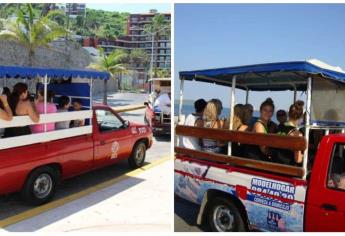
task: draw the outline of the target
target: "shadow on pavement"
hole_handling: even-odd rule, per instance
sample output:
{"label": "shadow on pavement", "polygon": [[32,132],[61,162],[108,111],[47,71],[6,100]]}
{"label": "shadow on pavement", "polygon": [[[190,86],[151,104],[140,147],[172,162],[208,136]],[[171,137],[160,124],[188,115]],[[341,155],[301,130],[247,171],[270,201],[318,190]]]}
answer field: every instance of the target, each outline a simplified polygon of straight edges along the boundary
{"label": "shadow on pavement", "polygon": [[199,210],[199,206],[195,204],[185,200],[175,195],[174,198],[174,215],[175,213],[174,222],[174,231],[177,232],[197,232],[204,231],[208,232],[210,231],[208,227],[204,224],[200,226],[198,225],[197,224],[197,218]]}
{"label": "shadow on pavement", "polygon": [[134,177],[130,177],[126,180],[126,184],[118,185],[115,186],[113,185],[104,189],[83,197],[83,198],[76,200],[79,202],[70,202],[63,205],[63,209],[55,208],[56,212],[53,214],[48,211],[36,217],[40,218],[45,220],[38,220],[28,219],[28,222],[20,222],[17,224],[11,225],[5,228],[6,231],[13,232],[29,232],[36,231],[42,228],[65,218],[78,212],[88,208],[92,206],[126,190],[140,183],[145,180],[138,178]]}
{"label": "shadow on pavement", "polygon": [[158,141],[166,142],[170,142],[171,140],[171,136],[169,135],[155,135],[155,139]]}
{"label": "shadow on pavement", "polygon": [[[132,170],[128,165],[127,159],[116,164],[100,169],[86,173],[64,181],[58,186],[56,194],[53,200],[57,200],[63,198],[91,187],[104,182],[120,176],[124,175]],[[34,208],[34,207],[26,204],[21,198],[19,193],[15,193],[0,199],[0,220],[13,216]],[[133,182],[133,185],[138,183]],[[145,165],[150,164],[146,162]],[[133,186],[128,186],[129,188]]]}

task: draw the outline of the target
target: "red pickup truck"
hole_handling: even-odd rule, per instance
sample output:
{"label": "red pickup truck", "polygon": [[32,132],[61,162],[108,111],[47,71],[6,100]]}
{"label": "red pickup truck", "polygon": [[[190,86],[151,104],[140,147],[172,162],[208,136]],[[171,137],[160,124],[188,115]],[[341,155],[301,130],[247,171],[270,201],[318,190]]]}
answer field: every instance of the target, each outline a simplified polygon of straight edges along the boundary
{"label": "red pickup truck", "polygon": [[53,198],[58,182],[89,171],[116,163],[122,160],[128,159],[129,165],[135,169],[143,165],[145,158],[146,150],[152,146],[152,130],[147,126],[125,121],[114,111],[109,107],[101,105],[93,107],[92,126],[92,133],[40,143],[0,150],[0,195],[3,195],[20,191],[24,199],[28,202],[35,205],[43,204]]}
{"label": "red pickup truck", "polygon": [[345,134],[334,134],[323,137],[316,154],[313,166],[306,180],[299,178],[275,174],[250,168],[241,167],[193,158],[189,155],[177,154],[175,162],[175,192],[178,196],[200,205],[198,224],[207,223],[213,231],[244,231],[249,230],[272,231],[345,231]]}
{"label": "red pickup truck", "polygon": [[[184,81],[195,81],[213,83],[231,88],[231,99],[229,119],[230,130],[197,128],[190,126],[176,125],[176,135],[188,138],[215,140],[227,145],[227,152],[215,153],[194,145],[175,147],[175,193],[179,196],[200,205],[198,223],[207,222],[213,231],[243,231],[248,230],[271,231],[345,231],[345,134],[345,125],[343,104],[345,92],[345,72],[338,68],[314,59],[306,61],[280,62],[180,72],[180,100],[179,115],[181,120],[182,114]],[[293,90],[293,103],[297,100],[297,91],[306,92],[305,117],[298,129],[304,135],[300,137],[237,131],[233,127],[237,90],[244,90],[246,94],[245,104],[249,104],[249,91],[282,91]],[[277,152],[273,152],[269,160],[254,160],[245,152],[236,152],[236,147],[240,146],[244,149],[251,148],[246,145],[264,146],[282,151],[282,149],[303,153],[303,160],[301,164],[288,165],[275,163]]]}

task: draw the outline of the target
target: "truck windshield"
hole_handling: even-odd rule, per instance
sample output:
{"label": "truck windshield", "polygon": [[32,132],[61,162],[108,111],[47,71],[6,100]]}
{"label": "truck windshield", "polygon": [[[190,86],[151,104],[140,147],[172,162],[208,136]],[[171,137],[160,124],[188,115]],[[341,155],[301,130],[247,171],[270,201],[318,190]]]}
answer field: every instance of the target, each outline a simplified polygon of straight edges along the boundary
{"label": "truck windshield", "polygon": [[100,110],[96,110],[96,116],[98,125],[101,132],[103,131],[116,130],[124,127],[124,125],[123,121],[119,119],[116,115],[109,111],[98,109]]}

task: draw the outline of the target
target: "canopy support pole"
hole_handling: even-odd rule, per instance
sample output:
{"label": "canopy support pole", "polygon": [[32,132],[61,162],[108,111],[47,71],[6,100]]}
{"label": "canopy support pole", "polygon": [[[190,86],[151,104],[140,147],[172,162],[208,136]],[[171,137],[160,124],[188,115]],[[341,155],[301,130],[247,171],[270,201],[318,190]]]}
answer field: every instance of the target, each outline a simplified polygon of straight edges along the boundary
{"label": "canopy support pole", "polygon": [[[48,78],[46,74],[44,77],[44,114],[47,114],[47,90]],[[44,127],[44,132],[47,132],[47,125],[45,122]]]}
{"label": "canopy support pole", "polygon": [[248,104],[249,98],[249,90],[247,87],[246,92],[246,97],[245,104]]}
{"label": "canopy support pole", "polygon": [[[231,94],[230,109],[229,126],[229,130],[232,130],[233,128],[234,109],[235,103],[235,98],[236,80],[236,76],[237,75],[233,76],[232,81]],[[231,142],[228,142],[228,155],[231,156],[232,152]]]}
{"label": "canopy support pole", "polygon": [[330,129],[328,127],[325,131],[325,136],[328,135],[329,135],[329,133]]}
{"label": "canopy support pole", "polygon": [[[91,78],[90,81],[90,96],[89,94],[90,99],[89,97],[90,100],[89,105],[90,103],[89,107],[90,105],[90,109],[92,112],[93,97],[93,78]],[[90,124],[88,124],[92,126],[92,116],[90,119]]]}
{"label": "canopy support pole", "polygon": [[312,81],[311,77],[308,78],[307,89],[307,98],[306,115],[305,130],[305,134],[306,144],[307,142],[306,148],[304,152],[303,164],[304,174],[303,179],[306,179],[307,171],[308,156],[309,146],[309,135],[310,131],[311,115],[311,100],[312,92],[311,94]]}
{"label": "canopy support pole", "polygon": [[181,78],[180,83],[180,87],[179,102],[179,110],[178,123],[180,123],[182,118],[182,114],[183,100],[183,96],[184,84],[184,80],[185,79]]}
{"label": "canopy support pole", "polygon": [[297,99],[297,89],[295,85],[294,87],[294,96],[293,100],[294,98],[293,103],[295,103]]}

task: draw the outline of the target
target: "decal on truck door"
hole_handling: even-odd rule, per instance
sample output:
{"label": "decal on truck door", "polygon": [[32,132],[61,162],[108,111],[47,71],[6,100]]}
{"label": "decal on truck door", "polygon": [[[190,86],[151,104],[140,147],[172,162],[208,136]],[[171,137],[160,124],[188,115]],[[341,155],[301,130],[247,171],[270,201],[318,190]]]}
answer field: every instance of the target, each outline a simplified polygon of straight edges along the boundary
{"label": "decal on truck door", "polygon": [[263,193],[272,195],[291,200],[294,200],[295,191],[295,187],[293,185],[281,183],[273,181],[269,181],[264,179],[254,178],[252,178],[250,189],[254,191],[259,193],[253,193],[253,197],[252,199],[248,199],[260,204],[269,206],[283,210],[289,211],[290,209],[290,204],[282,202],[273,198],[262,196],[260,193]]}
{"label": "decal on truck door", "polygon": [[113,159],[117,158],[117,156],[119,149],[120,146],[118,142],[114,141],[112,144],[111,149],[111,159]]}

